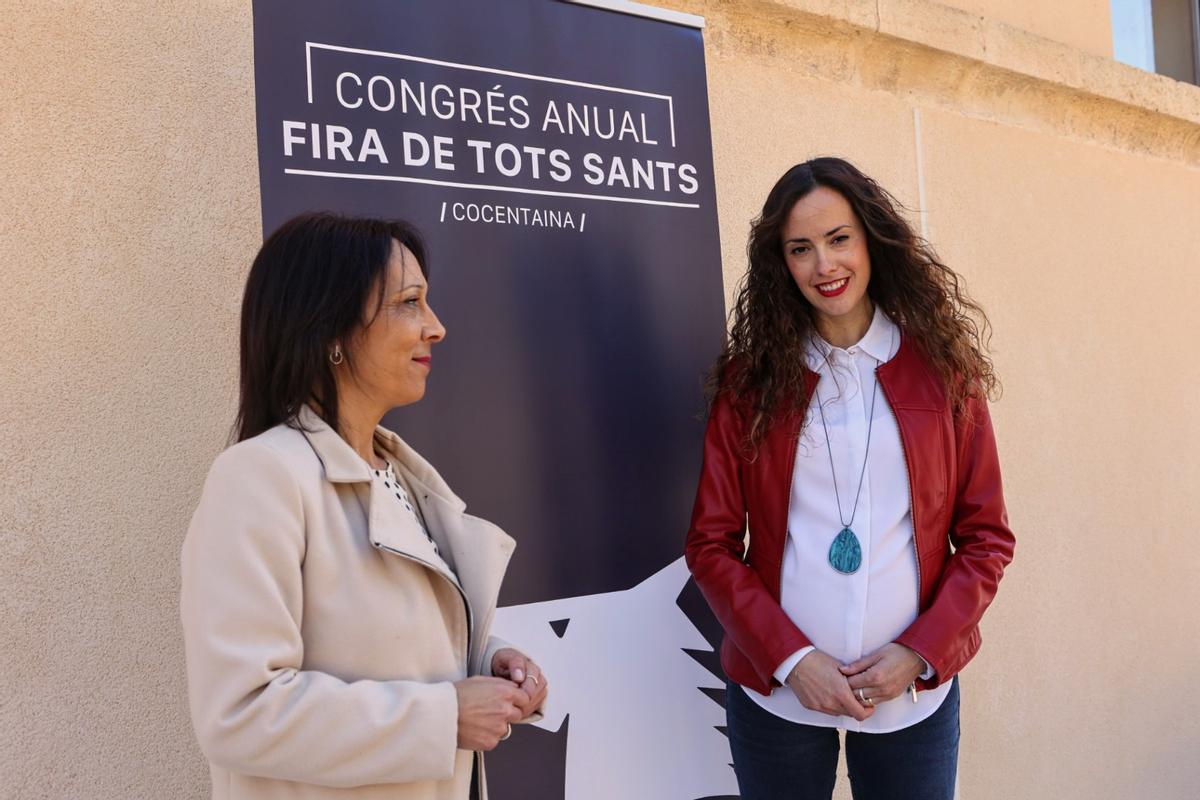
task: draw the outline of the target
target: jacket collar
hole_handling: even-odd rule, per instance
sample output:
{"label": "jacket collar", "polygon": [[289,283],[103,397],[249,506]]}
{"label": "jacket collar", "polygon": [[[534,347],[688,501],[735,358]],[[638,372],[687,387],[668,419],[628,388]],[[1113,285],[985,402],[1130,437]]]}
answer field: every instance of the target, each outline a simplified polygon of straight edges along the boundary
{"label": "jacket collar", "polygon": [[[877,368],[880,385],[893,408],[940,410],[946,402],[946,395],[941,383],[934,375],[919,347],[911,337],[898,330],[899,344],[894,355]],[[819,373],[805,364],[806,394],[810,398],[819,379]],[[801,417],[804,409],[800,409],[797,413]]]}
{"label": "jacket collar", "polygon": [[[336,483],[371,482],[371,468],[344,439],[308,405],[303,405],[297,415],[295,422],[321,461],[327,480]],[[465,510],[465,503],[454,493],[431,465],[396,434],[379,425],[375,432],[375,441],[386,454],[431,492],[438,495],[459,511]]]}
{"label": "jacket collar", "polygon": [[392,460],[408,472],[410,476],[420,483],[433,494],[450,504],[457,512],[465,511],[466,505],[451,489],[434,467],[392,431],[382,426],[377,426],[375,433],[375,441]]}
{"label": "jacket collar", "polygon": [[880,383],[893,409],[903,408],[921,410],[941,410],[946,403],[946,394],[940,380],[936,378],[917,344],[909,336],[902,336],[899,349],[893,358],[879,367],[877,371]]}

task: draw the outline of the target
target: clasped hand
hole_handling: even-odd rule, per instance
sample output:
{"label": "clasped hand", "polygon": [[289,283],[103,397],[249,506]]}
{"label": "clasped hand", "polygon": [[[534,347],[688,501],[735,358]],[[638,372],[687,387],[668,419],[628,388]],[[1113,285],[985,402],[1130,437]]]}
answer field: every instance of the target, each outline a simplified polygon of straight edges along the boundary
{"label": "clasped hand", "polygon": [[848,665],[843,665],[829,655],[818,650],[811,651],[800,660],[788,677],[787,684],[804,707],[826,714],[850,716],[861,722],[873,715],[876,705],[899,696],[924,670],[924,660],[910,649],[897,643],[889,643],[878,650]]}
{"label": "clasped hand", "polygon": [[525,655],[512,648],[504,648],[496,652],[492,660],[492,677],[478,676],[468,678],[454,683],[458,702],[458,747],[465,750],[490,751],[509,734],[511,724],[530,716],[542,705],[547,695],[548,683],[538,666]]}

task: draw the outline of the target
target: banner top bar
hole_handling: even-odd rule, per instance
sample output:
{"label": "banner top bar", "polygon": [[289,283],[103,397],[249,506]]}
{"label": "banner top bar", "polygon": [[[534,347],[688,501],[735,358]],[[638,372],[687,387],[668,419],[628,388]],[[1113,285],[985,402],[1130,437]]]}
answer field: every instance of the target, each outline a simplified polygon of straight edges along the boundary
{"label": "banner top bar", "polygon": [[631,0],[562,0],[567,2],[610,10],[631,15],[649,18],[689,27],[700,29],[705,28],[705,21],[704,17],[683,12],[660,8]]}

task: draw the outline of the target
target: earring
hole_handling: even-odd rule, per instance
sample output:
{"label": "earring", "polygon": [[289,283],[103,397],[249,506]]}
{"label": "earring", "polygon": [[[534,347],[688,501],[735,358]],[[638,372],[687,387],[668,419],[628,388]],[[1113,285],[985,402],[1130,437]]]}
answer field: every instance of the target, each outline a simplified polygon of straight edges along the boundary
{"label": "earring", "polygon": [[344,362],[344,357],[339,345],[335,345],[334,349],[329,356],[329,361],[336,366]]}

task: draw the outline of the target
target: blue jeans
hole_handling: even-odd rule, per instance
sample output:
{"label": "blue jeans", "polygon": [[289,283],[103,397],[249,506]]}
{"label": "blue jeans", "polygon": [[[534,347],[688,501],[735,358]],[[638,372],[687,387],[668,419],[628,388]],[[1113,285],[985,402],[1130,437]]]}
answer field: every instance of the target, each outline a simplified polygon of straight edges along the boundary
{"label": "blue jeans", "polygon": [[[839,748],[838,729],[805,725],[781,719],[755,703],[740,686],[729,684],[727,698],[727,719],[731,751],[742,800],[830,800],[834,788]],[[916,725],[886,734],[846,732],[846,760],[854,800],[953,800],[957,766],[959,735],[959,688],[957,678],[937,712]]]}

